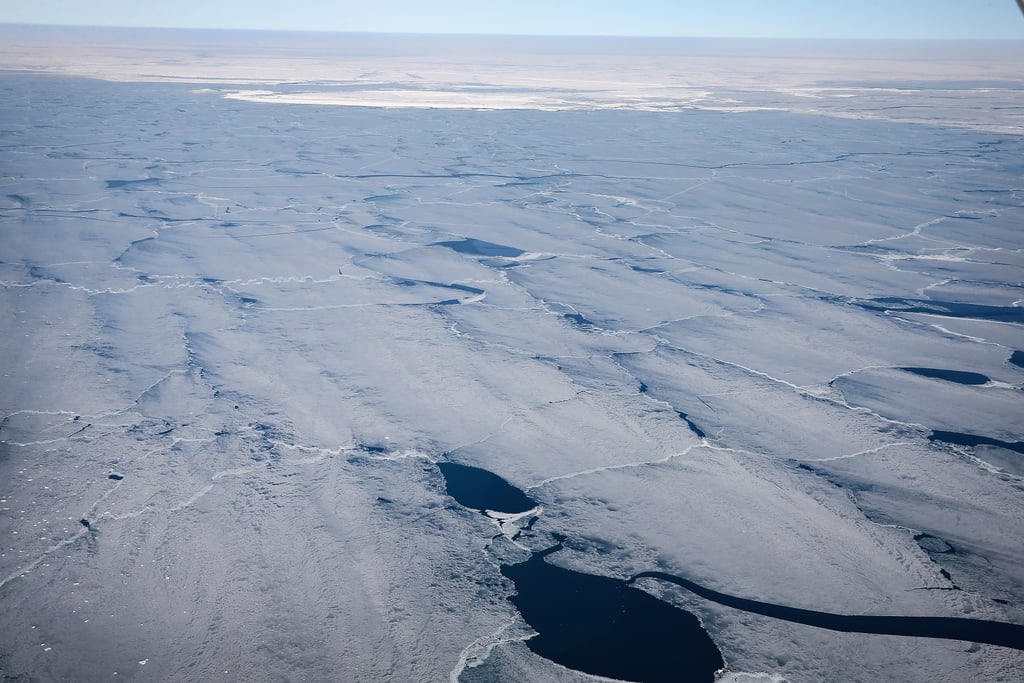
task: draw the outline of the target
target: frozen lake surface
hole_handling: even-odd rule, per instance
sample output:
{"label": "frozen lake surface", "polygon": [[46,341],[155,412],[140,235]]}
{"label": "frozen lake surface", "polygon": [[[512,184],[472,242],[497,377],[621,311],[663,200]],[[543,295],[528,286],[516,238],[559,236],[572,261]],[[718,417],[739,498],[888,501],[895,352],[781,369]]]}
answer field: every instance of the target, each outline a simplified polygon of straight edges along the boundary
{"label": "frozen lake surface", "polygon": [[[655,680],[680,670],[674,638],[687,631],[695,681],[725,662],[721,681],[1016,680],[1024,664],[1015,636],[1024,621],[1024,169],[1023,70],[1006,45],[888,45],[538,40],[519,64],[517,38],[493,48],[473,39],[261,36],[154,32],[143,51],[126,33],[2,28],[0,46],[0,674],[16,679],[261,680],[596,680],[592,674]],[[787,620],[786,614],[894,625],[885,616],[980,627],[977,639],[843,632]],[[561,661],[559,636],[593,633],[618,606],[657,615],[662,641],[629,626]],[[551,585],[578,622],[558,622]]]}

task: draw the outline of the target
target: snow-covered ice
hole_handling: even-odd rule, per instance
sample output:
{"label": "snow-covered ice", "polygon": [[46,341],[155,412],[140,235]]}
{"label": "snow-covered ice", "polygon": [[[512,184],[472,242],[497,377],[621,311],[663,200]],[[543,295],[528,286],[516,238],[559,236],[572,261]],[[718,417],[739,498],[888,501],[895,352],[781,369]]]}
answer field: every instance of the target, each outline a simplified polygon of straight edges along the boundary
{"label": "snow-covered ice", "polygon": [[[174,32],[154,33],[145,52],[124,32],[70,32],[58,48],[41,28],[0,30],[0,595],[0,672],[9,677],[92,678],[130,671],[141,680],[279,679],[330,680],[594,680],[536,656],[499,565],[521,561],[562,533],[565,547],[546,561],[619,580],[644,571],[668,571],[729,595],[842,614],[968,617],[1024,624],[1024,454],[1024,368],[1009,359],[1024,348],[1021,66],[998,45],[894,45],[869,59],[850,45],[537,42],[528,63],[517,65],[518,38],[491,50],[471,39],[383,43],[275,36],[257,50],[244,34],[223,34],[207,51]],[[723,681],[1011,680],[1024,666],[1021,651],[966,642],[838,633],[741,612],[647,579],[636,586],[697,615],[727,662]],[[484,516],[447,497],[438,461],[484,468],[529,494],[537,513]],[[990,381],[970,386],[905,368],[981,373]],[[971,447],[944,432],[989,439]]]}

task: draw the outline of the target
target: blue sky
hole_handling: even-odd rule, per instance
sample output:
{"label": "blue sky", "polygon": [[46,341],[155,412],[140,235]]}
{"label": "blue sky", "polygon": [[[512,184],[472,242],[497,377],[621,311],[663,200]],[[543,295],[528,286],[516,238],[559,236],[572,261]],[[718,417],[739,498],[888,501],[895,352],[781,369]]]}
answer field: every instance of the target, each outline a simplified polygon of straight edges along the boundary
{"label": "blue sky", "polygon": [[89,25],[446,33],[502,33],[554,35],[620,35],[875,38],[1024,38],[1024,18],[1013,0],[667,0],[359,0],[176,0],[155,3],[148,0],[0,0],[0,22]]}

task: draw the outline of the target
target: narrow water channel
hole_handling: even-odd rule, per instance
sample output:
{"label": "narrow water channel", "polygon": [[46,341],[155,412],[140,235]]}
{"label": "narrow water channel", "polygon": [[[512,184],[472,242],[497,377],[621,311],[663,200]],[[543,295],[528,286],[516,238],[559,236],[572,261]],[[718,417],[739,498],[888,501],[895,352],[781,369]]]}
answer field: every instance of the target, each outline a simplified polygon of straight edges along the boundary
{"label": "narrow water channel", "polygon": [[[638,579],[654,579],[679,586],[706,600],[743,611],[795,623],[844,632],[961,640],[1024,650],[1024,626],[970,618],[846,615],[796,608],[723,594],[684,578],[660,571],[643,571],[626,580],[578,572],[551,564],[546,558],[563,548],[564,537],[555,535],[556,545],[534,553],[524,562],[500,565],[500,573],[515,584],[516,593],[508,598],[537,634],[525,643],[536,654],[574,670],[627,681],[711,683],[724,664],[722,654],[696,616],[633,586]],[[463,506],[477,510],[517,513],[533,510],[538,504],[504,479],[484,469],[451,463],[439,463],[448,494]]]}

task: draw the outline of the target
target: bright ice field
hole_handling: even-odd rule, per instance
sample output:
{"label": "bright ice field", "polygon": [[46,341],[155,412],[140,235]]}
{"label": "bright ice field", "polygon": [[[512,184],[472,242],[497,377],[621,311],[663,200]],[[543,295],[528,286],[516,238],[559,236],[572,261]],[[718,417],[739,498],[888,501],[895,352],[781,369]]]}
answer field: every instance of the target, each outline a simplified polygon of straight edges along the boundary
{"label": "bright ice field", "polygon": [[1021,83],[865,84],[847,93],[720,94],[671,109],[650,98],[635,106],[600,93],[532,105],[520,83],[497,104],[482,85],[458,90],[469,102],[403,100],[414,85],[387,83],[388,102],[337,102],[304,86],[193,78],[183,66],[177,83],[19,71],[7,59],[0,83],[0,668],[4,680],[586,681],[590,680],[903,681],[1019,681],[1024,667],[1024,150]]}

